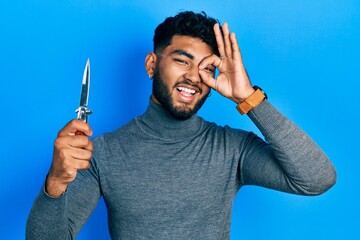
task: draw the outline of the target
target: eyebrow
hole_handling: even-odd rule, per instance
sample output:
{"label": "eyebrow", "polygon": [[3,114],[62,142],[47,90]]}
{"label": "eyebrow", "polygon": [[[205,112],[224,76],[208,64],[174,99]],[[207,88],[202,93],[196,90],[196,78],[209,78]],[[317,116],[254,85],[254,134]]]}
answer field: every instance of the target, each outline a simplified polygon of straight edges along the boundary
{"label": "eyebrow", "polygon": [[175,51],[171,52],[171,56],[173,54],[182,55],[187,57],[191,59],[192,61],[194,58],[195,57],[191,54],[183,50],[179,49],[176,49],[178,50],[173,50]]}

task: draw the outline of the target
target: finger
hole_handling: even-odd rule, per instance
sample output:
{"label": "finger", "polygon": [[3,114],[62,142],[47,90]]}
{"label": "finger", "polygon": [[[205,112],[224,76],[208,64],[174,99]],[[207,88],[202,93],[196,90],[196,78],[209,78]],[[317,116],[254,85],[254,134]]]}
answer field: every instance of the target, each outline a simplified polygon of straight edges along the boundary
{"label": "finger", "polygon": [[77,135],[73,137],[69,137],[69,145],[76,148],[81,148],[85,149],[89,151],[93,151],[94,148],[91,140],[86,136],[81,135]]}
{"label": "finger", "polygon": [[91,165],[92,164],[88,161],[78,160],[76,162],[75,160],[74,166],[76,169],[81,170],[89,169]]}
{"label": "finger", "polygon": [[216,90],[218,89],[216,89],[217,87],[217,83],[215,79],[203,70],[200,69],[199,72],[201,78],[203,83],[207,85],[207,86]]}
{"label": "finger", "polygon": [[220,26],[217,22],[214,26],[214,31],[216,40],[218,47],[218,49],[220,56],[225,56],[225,51],[224,44],[223,35],[221,31]]}
{"label": "finger", "polygon": [[210,65],[217,67],[220,67],[222,62],[222,59],[217,56],[214,54],[211,55],[205,58],[201,61],[199,65],[199,69],[203,70]]}
{"label": "finger", "polygon": [[214,54],[210,56],[205,58],[200,62],[199,67],[199,74],[204,84],[205,84],[211,88],[217,90],[217,82],[215,78],[214,80],[214,73],[209,74],[209,72],[205,71],[205,68],[212,64],[213,66],[218,67],[221,65],[222,59],[221,59],[217,56]]}
{"label": "finger", "polygon": [[232,57],[232,50],[230,38],[230,31],[227,23],[224,23],[222,28],[223,32],[224,44],[225,53],[227,57]]}
{"label": "finger", "polygon": [[76,148],[72,148],[70,153],[71,157],[77,160],[79,160],[90,161],[92,156],[92,152],[88,150]]}
{"label": "finger", "polygon": [[56,150],[57,149],[68,148],[70,147],[81,148],[91,151],[93,151],[93,145],[91,141],[87,136],[79,135],[69,136],[59,137],[56,139],[54,145]]}
{"label": "finger", "polygon": [[87,150],[77,148],[73,148],[69,147],[70,148],[64,148],[60,149],[56,155],[57,159],[60,159],[60,161],[64,162],[64,168],[68,168],[68,166],[73,166],[72,162],[73,163],[75,161],[90,161],[92,156],[92,152]]}
{"label": "finger", "polygon": [[91,164],[90,161],[82,160],[78,160],[70,157],[63,161],[62,165],[63,171],[62,169],[63,174],[64,174],[70,177],[74,177],[74,174],[76,174],[77,170],[82,169],[87,169],[89,168]]}
{"label": "finger", "polygon": [[[88,135],[88,136],[92,135],[92,132],[90,126],[86,123],[80,120],[71,120],[70,122],[66,124],[64,128],[59,131],[58,136],[59,137],[67,136],[80,135]],[[79,133],[79,132],[84,134],[76,134]]]}
{"label": "finger", "polygon": [[240,48],[238,44],[237,39],[235,33],[231,33],[230,38],[231,43],[232,47],[233,57],[234,59],[239,60],[241,59],[241,55]]}
{"label": "finger", "polygon": [[71,120],[64,128],[59,131],[58,135],[59,137],[66,136],[71,136],[75,135],[75,133],[79,131],[80,132],[84,133],[86,136],[90,136],[92,135],[92,131],[90,125],[80,120],[74,119],[76,120]]}

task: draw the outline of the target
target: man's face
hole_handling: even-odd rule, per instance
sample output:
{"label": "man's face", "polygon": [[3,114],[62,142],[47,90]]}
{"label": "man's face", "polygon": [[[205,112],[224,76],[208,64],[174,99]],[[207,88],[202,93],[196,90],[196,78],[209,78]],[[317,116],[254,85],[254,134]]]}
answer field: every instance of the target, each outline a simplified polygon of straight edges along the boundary
{"label": "man's face", "polygon": [[[157,61],[155,71],[153,77],[153,92],[152,99],[163,106],[175,117],[179,119],[188,119],[199,110],[205,101],[210,91],[209,87],[202,82],[199,73],[199,64],[204,58],[213,54],[213,52],[207,44],[201,41],[201,39],[185,36],[174,36],[170,45],[163,50],[161,54],[157,54]],[[212,66],[208,66],[205,71],[213,77],[215,68]]]}

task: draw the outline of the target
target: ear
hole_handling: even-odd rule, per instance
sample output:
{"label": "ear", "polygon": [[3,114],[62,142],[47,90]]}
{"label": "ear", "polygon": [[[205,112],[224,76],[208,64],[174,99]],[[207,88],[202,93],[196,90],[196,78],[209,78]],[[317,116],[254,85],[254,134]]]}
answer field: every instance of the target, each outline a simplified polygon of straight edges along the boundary
{"label": "ear", "polygon": [[155,53],[153,52],[151,52],[147,54],[145,61],[145,67],[146,71],[149,76],[149,78],[152,78],[153,74],[154,75],[156,64],[157,57]]}

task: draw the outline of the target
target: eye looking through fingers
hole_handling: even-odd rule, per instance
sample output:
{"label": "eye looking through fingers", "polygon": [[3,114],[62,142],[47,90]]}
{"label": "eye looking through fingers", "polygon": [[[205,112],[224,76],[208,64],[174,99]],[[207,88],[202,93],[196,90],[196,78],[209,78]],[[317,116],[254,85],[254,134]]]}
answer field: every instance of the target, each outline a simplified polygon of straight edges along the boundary
{"label": "eye looking through fingers", "polygon": [[207,66],[203,69],[203,70],[208,73],[213,74],[215,72],[215,68],[213,66],[209,65]]}

